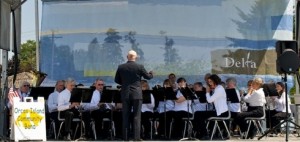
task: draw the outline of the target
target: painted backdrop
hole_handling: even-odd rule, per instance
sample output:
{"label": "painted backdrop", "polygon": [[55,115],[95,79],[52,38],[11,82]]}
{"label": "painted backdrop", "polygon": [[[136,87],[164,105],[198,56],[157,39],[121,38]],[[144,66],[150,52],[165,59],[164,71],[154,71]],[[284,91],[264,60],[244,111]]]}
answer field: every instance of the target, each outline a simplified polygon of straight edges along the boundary
{"label": "painted backdrop", "polygon": [[[156,77],[149,83],[154,84],[161,84],[168,74],[172,72],[179,76],[186,77],[189,83],[197,81],[203,81],[203,75],[209,72],[219,74],[224,80],[231,75],[238,79],[240,87],[245,86],[247,81],[257,75],[263,77],[266,82],[273,81],[281,81],[281,77],[276,73],[276,62],[275,41],[280,40],[293,40],[293,32],[294,0],[80,0],[75,1],[61,0],[43,0],[40,64],[40,70],[48,74],[44,84],[50,84],[57,80],[72,77],[79,83],[89,86],[98,77],[103,78],[107,85],[115,85],[113,79],[118,65],[126,61],[126,53],[133,48],[139,55],[139,62],[145,66],[147,70],[154,70]],[[288,82],[292,82],[290,76]]]}

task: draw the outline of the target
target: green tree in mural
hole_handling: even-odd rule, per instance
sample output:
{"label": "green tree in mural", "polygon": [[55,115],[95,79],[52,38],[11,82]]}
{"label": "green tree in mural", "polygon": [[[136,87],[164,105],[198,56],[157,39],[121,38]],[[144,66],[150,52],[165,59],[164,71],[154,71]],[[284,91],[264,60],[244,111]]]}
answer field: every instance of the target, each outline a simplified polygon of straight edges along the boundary
{"label": "green tree in mural", "polygon": [[105,53],[103,57],[104,57],[104,61],[106,65],[106,69],[108,70],[112,70],[116,68],[119,64],[123,63],[124,61],[122,54],[122,50],[121,49],[122,45],[118,42],[122,39],[122,36],[119,35],[119,31],[118,33],[115,29],[109,28],[106,33],[107,37],[104,39],[103,48],[103,53]]}
{"label": "green tree in mural", "polygon": [[[175,65],[175,64],[177,65],[181,63],[181,59],[178,54],[178,50],[173,47],[174,43],[174,40],[173,39],[168,37],[169,36],[165,36],[165,47],[163,47],[164,51],[165,49],[164,58],[165,65]],[[160,30],[160,34],[163,35],[167,32],[161,31]]]}
{"label": "green tree in mural", "polygon": [[53,79],[54,75],[54,73],[55,67],[54,69],[55,62],[54,64],[55,55],[57,51],[57,45],[55,43],[55,39],[58,38],[62,38],[59,36],[60,37],[56,36],[53,32],[52,36],[48,36],[42,37],[40,43],[41,43],[40,47],[40,63],[43,63],[39,65],[43,70],[47,71],[48,76],[46,77]]}
{"label": "green tree in mural", "polygon": [[[66,76],[68,76],[76,78],[73,73],[75,70],[74,63],[73,54],[70,47],[67,45],[62,45],[58,47],[55,47],[54,52],[54,57],[52,65],[54,70],[51,72],[56,75],[54,79],[61,79],[65,77]],[[60,69],[64,69],[65,70],[60,70]]]}
{"label": "green tree in mural", "polygon": [[89,43],[88,48],[88,62],[102,61],[101,55],[99,55],[100,45],[97,38],[95,38]]}
{"label": "green tree in mural", "polygon": [[131,45],[131,49],[135,51],[136,51],[139,56],[139,58],[137,62],[141,63],[143,64],[145,60],[144,57],[144,53],[142,49],[138,47],[139,45],[140,44],[136,42],[136,37],[135,39],[136,32],[132,31],[131,31],[126,35],[124,36],[124,40],[127,41],[129,41]]}

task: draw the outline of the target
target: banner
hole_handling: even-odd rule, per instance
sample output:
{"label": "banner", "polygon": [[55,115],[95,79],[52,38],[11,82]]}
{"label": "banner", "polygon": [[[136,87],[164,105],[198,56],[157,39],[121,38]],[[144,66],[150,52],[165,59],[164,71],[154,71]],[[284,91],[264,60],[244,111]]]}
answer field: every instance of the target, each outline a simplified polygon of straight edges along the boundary
{"label": "banner", "polygon": [[[40,59],[40,70],[48,74],[44,84],[58,80],[73,77],[78,82],[88,86],[92,84],[97,77],[101,77],[107,85],[115,85],[114,76],[118,65],[127,62],[126,54],[131,49],[136,50],[139,56],[138,62],[144,65],[147,70],[154,70],[155,78],[151,80],[150,84],[162,83],[169,73],[174,73],[179,77],[185,77],[191,83],[202,81],[205,73],[218,73],[224,80],[229,76],[233,76],[239,80],[247,80],[259,75],[266,81],[281,81],[280,75],[276,73],[276,67],[275,44],[277,40],[293,40],[293,32],[294,0],[249,0],[245,1],[237,0],[104,0],[84,0],[80,1],[44,0],[43,5]],[[246,82],[238,82],[242,85],[246,85]]]}

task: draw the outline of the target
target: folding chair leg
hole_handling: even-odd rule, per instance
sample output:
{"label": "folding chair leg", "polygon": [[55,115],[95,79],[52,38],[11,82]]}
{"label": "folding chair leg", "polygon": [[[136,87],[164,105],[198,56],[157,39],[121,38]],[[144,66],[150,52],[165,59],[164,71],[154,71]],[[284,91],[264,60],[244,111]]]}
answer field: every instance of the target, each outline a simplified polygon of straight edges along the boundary
{"label": "folding chair leg", "polygon": [[211,141],[215,133],[217,125],[217,121],[215,121],[213,130],[211,136]]}
{"label": "folding chair leg", "polygon": [[[172,132],[171,134],[172,130],[173,125],[172,127],[173,123],[173,122],[172,120],[170,124],[170,128],[169,131],[170,129],[169,134],[169,139],[171,139],[171,136]],[[165,129],[166,129],[166,128],[165,127]]]}
{"label": "folding chair leg", "polygon": [[183,133],[183,139],[185,136],[186,130],[187,126],[186,128],[187,124],[187,121],[185,121]]}
{"label": "folding chair leg", "polygon": [[220,133],[221,137],[221,139],[223,139],[223,135],[221,130],[218,124],[218,121],[217,123],[217,127]]}
{"label": "folding chair leg", "polygon": [[150,122],[150,127],[151,125],[150,134],[150,138],[152,141],[153,129],[153,123],[151,119]]}
{"label": "folding chair leg", "polygon": [[95,141],[96,140],[97,140],[96,128],[95,127],[95,122],[94,121],[90,123],[93,133]]}
{"label": "folding chair leg", "polygon": [[259,130],[261,135],[265,134],[264,133],[262,126],[259,120],[258,122]]}
{"label": "folding chair leg", "polygon": [[248,128],[246,133],[245,137],[248,138],[248,136],[250,129],[252,121],[253,120],[249,120]]}
{"label": "folding chair leg", "polygon": [[60,125],[60,126],[57,137],[55,138],[58,139],[61,134],[62,124],[63,126],[64,121],[62,121]]}
{"label": "folding chair leg", "polygon": [[224,120],[223,123],[229,137],[230,137],[230,132]]}
{"label": "folding chair leg", "polygon": [[54,120],[53,122],[52,120],[51,124],[53,131],[54,135],[54,139],[58,138],[57,137],[56,128]]}

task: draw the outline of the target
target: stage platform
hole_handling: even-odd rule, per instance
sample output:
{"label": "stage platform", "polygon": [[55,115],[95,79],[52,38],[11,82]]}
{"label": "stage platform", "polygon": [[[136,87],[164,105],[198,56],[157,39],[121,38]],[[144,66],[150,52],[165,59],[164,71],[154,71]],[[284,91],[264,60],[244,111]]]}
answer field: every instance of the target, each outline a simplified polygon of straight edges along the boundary
{"label": "stage platform", "polygon": [[[238,137],[232,137],[228,140],[211,140],[214,141],[226,141],[243,142],[241,141],[246,142],[244,141],[251,142],[255,142],[259,141],[264,142],[282,142],[286,141],[286,139],[285,135],[280,135],[282,136],[272,137],[263,137],[262,139],[258,140],[258,136],[253,139],[241,139]],[[299,138],[298,134],[289,134],[288,141],[293,142],[299,142],[300,140],[300,136]],[[121,140],[85,140],[86,142],[91,141],[95,142],[106,141],[123,141]],[[145,141],[150,142],[167,141],[165,140],[160,140],[156,139],[158,140],[142,140]],[[46,140],[50,142],[52,141],[54,142],[61,141],[63,140]],[[175,141],[180,141],[178,140],[167,140],[168,142]],[[198,140],[201,141],[211,141],[209,140]],[[191,140],[186,140],[189,141],[193,141]]]}

